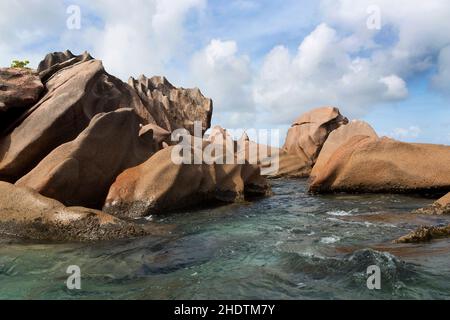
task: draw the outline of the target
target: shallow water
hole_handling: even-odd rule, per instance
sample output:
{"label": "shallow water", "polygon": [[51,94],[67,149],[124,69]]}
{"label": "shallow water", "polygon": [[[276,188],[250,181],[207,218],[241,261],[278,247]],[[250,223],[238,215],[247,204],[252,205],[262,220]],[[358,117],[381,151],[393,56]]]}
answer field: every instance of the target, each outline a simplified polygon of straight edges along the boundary
{"label": "shallow water", "polygon": [[[175,228],[168,235],[131,240],[86,244],[0,244],[0,299],[59,299],[63,298],[104,299],[367,299],[450,299],[450,239],[417,245],[394,245],[390,242],[422,224],[449,223],[450,218],[416,216],[409,214],[411,210],[428,205],[432,200],[399,195],[351,195],[311,196],[306,193],[306,182],[302,180],[272,180],[274,196],[251,203],[170,215],[153,221]],[[66,288],[66,268],[71,265],[79,265],[82,273],[82,291],[73,291]],[[378,291],[367,290],[366,271],[369,265],[379,265],[382,273],[382,289]]]}

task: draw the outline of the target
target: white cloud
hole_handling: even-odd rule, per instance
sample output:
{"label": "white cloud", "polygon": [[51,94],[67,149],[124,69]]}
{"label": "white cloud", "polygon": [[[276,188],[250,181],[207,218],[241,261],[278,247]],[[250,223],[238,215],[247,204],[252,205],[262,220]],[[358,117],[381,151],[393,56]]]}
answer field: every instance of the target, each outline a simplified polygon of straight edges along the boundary
{"label": "white cloud", "polygon": [[433,83],[434,87],[442,91],[448,95],[450,95],[450,45],[441,50],[439,55],[438,62],[438,72],[433,79]]}
{"label": "white cloud", "polygon": [[386,86],[387,90],[385,93],[385,97],[388,99],[403,99],[407,97],[408,95],[408,90],[406,86],[406,84],[404,80],[395,75],[389,75],[391,76],[384,77],[380,79],[381,84],[382,83]]}
{"label": "white cloud", "polygon": [[416,126],[411,126],[407,128],[395,128],[392,133],[387,135],[395,139],[401,140],[406,139],[414,139],[418,138],[421,134],[422,133],[422,129],[420,127]]}
{"label": "white cloud", "polygon": [[247,56],[238,54],[238,47],[236,42],[232,41],[224,41],[217,39],[213,39],[206,47],[195,54],[192,59],[190,67],[190,73],[191,81],[201,88],[203,93],[214,100],[215,117],[221,114],[221,125],[234,127],[238,124],[242,124],[247,114],[254,112],[250,87],[252,74],[250,68],[250,62]]}
{"label": "white cloud", "polygon": [[125,79],[130,75],[137,76],[142,73],[149,75],[162,74],[166,71],[167,64],[176,57],[182,57],[183,49],[187,50],[188,45],[184,40],[185,33],[184,26],[185,20],[189,12],[194,9],[201,10],[206,5],[206,0],[178,0],[174,1],[156,0],[135,0],[125,3],[117,1],[99,0],[92,5],[105,21],[104,27],[92,30],[92,38],[97,39],[94,43],[92,52],[96,56],[101,57],[109,71]]}
{"label": "white cloud", "polygon": [[368,111],[367,107],[377,103],[405,98],[408,92],[405,81],[391,71],[378,67],[370,57],[363,58],[351,55],[354,48],[353,39],[339,36],[336,30],[325,24],[321,24],[302,41],[296,54],[292,57],[287,48],[280,46],[273,49],[266,57],[254,87],[254,98],[257,103],[266,107],[273,111],[282,110],[283,118],[279,121],[290,121],[308,109],[324,105],[333,105],[340,106],[345,113],[352,117],[357,117]]}

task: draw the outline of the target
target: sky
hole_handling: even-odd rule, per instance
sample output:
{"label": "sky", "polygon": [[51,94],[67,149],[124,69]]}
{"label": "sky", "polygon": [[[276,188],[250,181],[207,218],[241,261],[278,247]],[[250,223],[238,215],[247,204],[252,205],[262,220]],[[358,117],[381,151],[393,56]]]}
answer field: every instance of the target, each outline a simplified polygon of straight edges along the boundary
{"label": "sky", "polygon": [[204,94],[214,100],[213,124],[229,128],[279,129],[283,137],[294,120],[307,110],[322,106],[337,106],[347,118],[366,120],[381,134],[405,141],[450,144],[450,1],[444,0],[309,0],[260,0],[131,0],[126,2],[109,0],[1,0],[0,5],[0,66],[7,66],[15,59],[28,59],[35,68],[48,52],[69,50],[76,54],[88,51],[96,58],[102,60],[107,71],[125,81],[130,77],[164,75],[176,86],[199,87]]}

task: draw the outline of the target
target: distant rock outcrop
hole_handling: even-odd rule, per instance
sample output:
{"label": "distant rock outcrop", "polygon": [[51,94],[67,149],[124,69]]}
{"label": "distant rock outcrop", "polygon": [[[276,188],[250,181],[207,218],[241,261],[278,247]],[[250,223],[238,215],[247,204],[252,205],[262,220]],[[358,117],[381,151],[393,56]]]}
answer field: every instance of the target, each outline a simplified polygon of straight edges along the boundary
{"label": "distant rock outcrop", "polygon": [[[254,165],[224,164],[175,164],[171,154],[175,147],[169,147],[157,153],[147,161],[139,166],[127,170],[120,175],[112,186],[103,209],[106,212],[118,217],[136,218],[156,214],[164,213],[197,205],[218,202],[230,202],[241,201],[247,196],[263,196],[268,194],[270,188],[265,179],[261,176],[259,167]],[[191,149],[193,155],[195,150]],[[205,143],[205,147],[209,144]]]}
{"label": "distant rock outcrop", "polygon": [[323,146],[321,150],[318,158],[313,168],[311,173],[311,177],[317,176],[323,169],[326,165],[328,161],[335,151],[340,147],[349,141],[352,137],[357,136],[366,136],[376,138],[378,138],[378,136],[372,127],[367,123],[363,121],[355,120],[349,123],[338,128],[330,133]]}
{"label": "distant rock outcrop", "polygon": [[0,182],[0,234],[24,239],[54,241],[89,241],[108,240],[141,236],[148,234],[146,230],[135,224],[123,221],[99,211],[77,207],[66,207],[58,201],[47,198],[30,189],[17,187],[5,182]]}
{"label": "distant rock outcrop", "polygon": [[332,131],[343,125],[348,123],[348,119],[341,115],[338,108],[332,107],[324,107],[322,108],[318,108],[304,114],[294,122],[288,133],[284,147],[284,148],[289,154],[296,155],[310,160],[312,164],[314,164],[320,152],[323,145]]}
{"label": "distant rock outcrop", "polygon": [[396,193],[417,192],[442,193],[450,191],[450,146],[425,144],[415,144],[405,143],[386,138],[377,139],[364,136],[355,136],[335,151],[319,174],[312,182],[310,188],[312,192],[324,193],[329,192],[377,192]]}
{"label": "distant rock outcrop", "polygon": [[125,170],[140,164],[147,160],[150,156],[162,147],[161,143],[153,140],[153,129],[146,130],[139,135],[140,125],[140,119],[135,113],[133,109],[121,109],[113,112],[95,115],[89,126],[74,140],[56,148],[39,163],[33,170],[18,181],[15,185],[32,188],[43,195],[57,200],[69,206],[80,206],[94,208],[101,208],[111,185],[119,174]]}
{"label": "distant rock outcrop", "polygon": [[133,108],[143,119],[142,121],[145,125],[146,111],[134,90],[120,80],[106,73],[101,62],[97,60],[90,60],[85,62],[75,64],[54,75],[46,84],[47,92],[43,98],[27,112],[18,119],[11,129],[7,129],[8,133],[0,142],[0,180],[14,182],[34,168],[43,158],[60,145],[76,138],[88,125],[91,119],[98,113],[113,111],[122,108]]}
{"label": "distant rock outcrop", "polygon": [[128,84],[134,88],[154,121],[154,123],[166,130],[171,132],[177,129],[185,128],[189,131],[191,135],[194,135],[194,122],[197,121],[202,124],[202,135],[211,125],[211,121],[213,109],[213,105],[212,100],[204,97],[198,88],[194,89],[175,88],[165,77],[156,77],[148,78],[142,75],[138,80],[130,78]]}

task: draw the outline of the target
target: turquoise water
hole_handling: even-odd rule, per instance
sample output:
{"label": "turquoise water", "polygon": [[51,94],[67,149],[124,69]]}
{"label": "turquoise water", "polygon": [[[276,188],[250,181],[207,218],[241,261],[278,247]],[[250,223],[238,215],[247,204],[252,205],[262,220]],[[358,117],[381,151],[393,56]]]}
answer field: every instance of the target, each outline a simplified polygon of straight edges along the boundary
{"label": "turquoise water", "polygon": [[[450,239],[417,245],[395,245],[390,242],[422,224],[449,223],[450,218],[413,216],[409,211],[430,204],[433,200],[397,195],[351,195],[311,196],[306,193],[306,181],[280,180],[272,182],[275,196],[250,203],[176,214],[155,218],[154,222],[168,227],[170,234],[131,240],[86,244],[19,244],[3,240],[0,245],[0,298],[7,299],[250,299],[450,299]],[[382,273],[382,289],[378,291],[367,290],[366,271],[369,265],[379,265]],[[82,275],[82,289],[73,291],[66,288],[66,268],[71,265],[79,265]]]}

